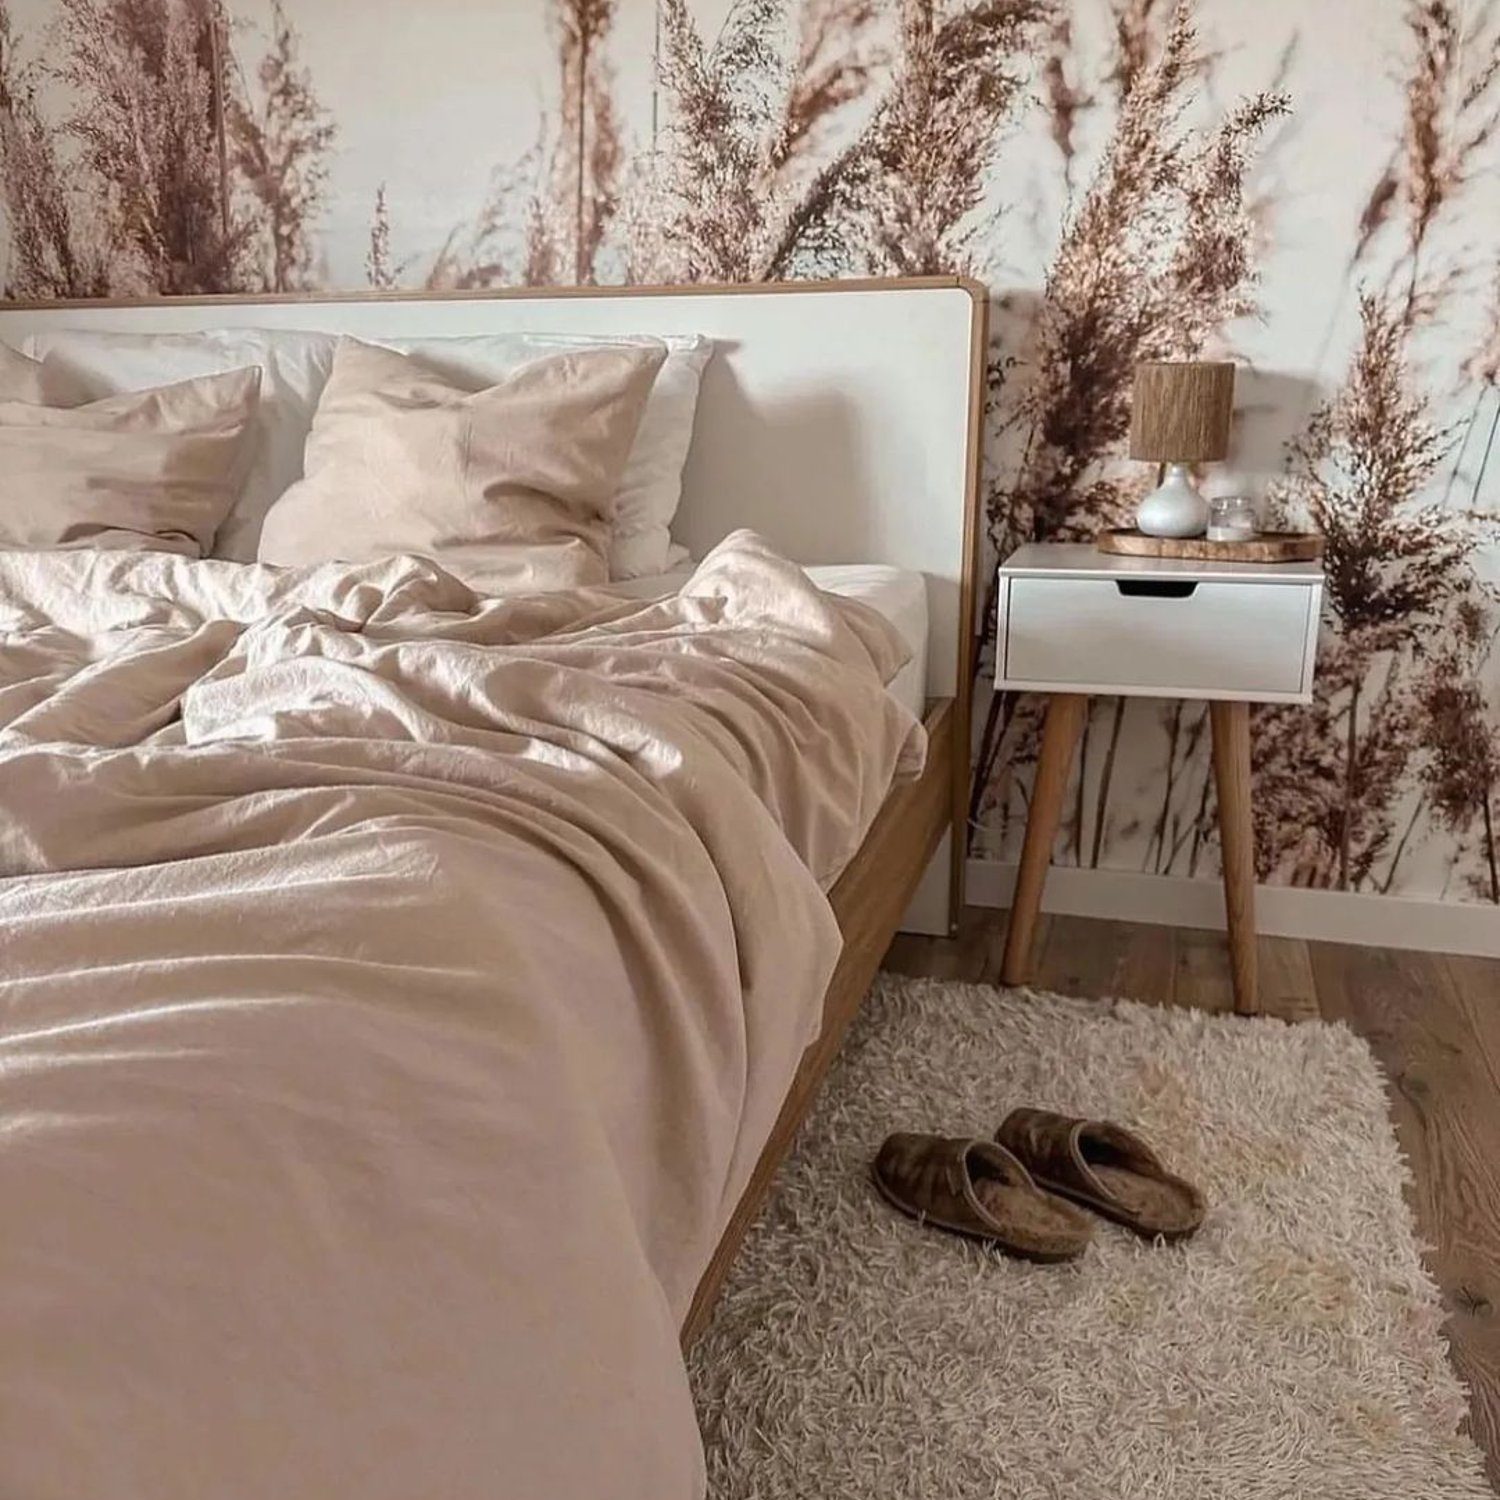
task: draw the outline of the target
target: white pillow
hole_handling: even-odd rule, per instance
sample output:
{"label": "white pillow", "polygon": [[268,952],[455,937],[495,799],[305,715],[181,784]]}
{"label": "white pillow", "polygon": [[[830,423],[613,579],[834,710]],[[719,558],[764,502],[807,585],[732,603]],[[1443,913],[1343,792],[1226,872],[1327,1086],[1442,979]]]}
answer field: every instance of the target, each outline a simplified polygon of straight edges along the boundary
{"label": "white pillow", "polygon": [[[335,334],[265,329],[232,329],[161,335],[88,332],[67,329],[32,336],[27,349],[85,384],[91,398],[256,364],[264,369],[255,461],[240,498],[215,540],[213,556],[254,562],[265,514],[280,495],[303,475],[303,450],[339,337]],[[713,352],[713,341],[697,335],[580,336],[512,333],[412,340],[365,340],[417,355],[440,372],[479,385],[494,384],[525,363],[562,351],[619,344],[666,344],[669,354],[653,386],[616,498],[610,553],[610,578],[660,575],[686,554],[671,544],[670,525],[678,506],[702,374]]]}
{"label": "white pillow", "polygon": [[611,580],[660,575],[687,554],[672,544],[670,527],[681,500],[683,470],[688,456],[703,370],[713,354],[713,341],[700,335],[564,335],[508,333],[408,340],[383,338],[376,342],[417,357],[442,374],[475,387],[494,384],[524,364],[563,351],[618,345],[667,346],[667,359],[657,375],[616,495],[609,559]]}
{"label": "white pillow", "polygon": [[278,497],[303,474],[303,451],[317,401],[331,369],[336,337],[319,333],[244,329],[178,334],[123,334],[63,330],[34,335],[28,341],[29,352],[43,359],[49,380],[61,379],[82,389],[86,401],[252,366],[262,370],[260,405],[251,436],[253,456],[233,507],[214,538],[212,556],[253,563],[265,514]]}

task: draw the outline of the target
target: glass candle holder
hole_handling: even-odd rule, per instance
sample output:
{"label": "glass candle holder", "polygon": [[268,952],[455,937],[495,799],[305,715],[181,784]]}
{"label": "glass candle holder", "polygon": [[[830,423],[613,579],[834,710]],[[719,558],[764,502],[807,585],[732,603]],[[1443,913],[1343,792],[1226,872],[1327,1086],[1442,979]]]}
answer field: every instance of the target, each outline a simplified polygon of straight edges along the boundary
{"label": "glass candle holder", "polygon": [[1257,520],[1254,504],[1248,496],[1228,496],[1210,499],[1207,538],[1212,541],[1241,541],[1253,538],[1257,533]]}

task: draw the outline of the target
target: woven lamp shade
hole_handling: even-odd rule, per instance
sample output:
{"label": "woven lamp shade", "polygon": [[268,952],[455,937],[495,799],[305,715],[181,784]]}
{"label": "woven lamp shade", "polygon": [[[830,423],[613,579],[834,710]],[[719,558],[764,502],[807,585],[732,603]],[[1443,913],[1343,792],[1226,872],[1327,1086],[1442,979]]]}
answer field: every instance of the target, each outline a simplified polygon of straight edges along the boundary
{"label": "woven lamp shade", "polygon": [[1228,362],[1148,362],[1135,366],[1129,453],[1132,459],[1178,464],[1222,460],[1227,456],[1232,413],[1235,365]]}

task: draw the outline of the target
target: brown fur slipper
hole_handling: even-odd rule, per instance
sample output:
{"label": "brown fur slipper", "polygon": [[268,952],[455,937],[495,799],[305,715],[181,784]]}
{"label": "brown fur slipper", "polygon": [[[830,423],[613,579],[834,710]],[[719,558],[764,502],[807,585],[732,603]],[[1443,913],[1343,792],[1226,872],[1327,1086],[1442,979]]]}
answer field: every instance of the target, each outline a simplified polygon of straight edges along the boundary
{"label": "brown fur slipper", "polygon": [[902,1133],[887,1137],[872,1167],[876,1187],[894,1207],[926,1224],[993,1243],[1012,1255],[1052,1263],[1079,1256],[1088,1244],[1093,1230],[1086,1216],[1068,1204],[1039,1190],[1023,1167],[1009,1151],[988,1141]]}
{"label": "brown fur slipper", "polygon": [[1202,1222],[1207,1207],[1199,1189],[1169,1171],[1139,1137],[1113,1123],[1070,1117],[1044,1110],[1020,1108],[1009,1113],[994,1138],[1022,1161],[1041,1188],[1067,1197],[1147,1237],[1181,1238],[1194,1232]]}

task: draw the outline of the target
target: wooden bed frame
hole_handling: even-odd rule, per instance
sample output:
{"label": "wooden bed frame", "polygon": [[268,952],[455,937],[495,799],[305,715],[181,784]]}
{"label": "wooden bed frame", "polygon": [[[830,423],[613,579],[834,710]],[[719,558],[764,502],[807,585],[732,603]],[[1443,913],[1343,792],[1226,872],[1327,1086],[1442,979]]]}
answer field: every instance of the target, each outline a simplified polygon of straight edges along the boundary
{"label": "wooden bed frame", "polygon": [[[54,327],[163,332],[216,326],[321,327],[368,337],[436,336],[543,324],[555,332],[706,332],[725,341],[705,380],[698,429],[686,476],[702,497],[695,516],[685,501],[681,539],[700,554],[733,526],[750,522],[802,562],[886,561],[921,570],[930,580],[929,682],[943,695],[928,701],[929,758],[921,779],[895,788],[830,897],[845,943],[823,1001],[821,1031],[805,1052],[773,1129],[700,1283],[682,1331],[685,1346],[704,1327],[729,1271],[884,955],[945,836],[951,845],[945,906],[951,923],[961,905],[968,804],[976,583],[979,549],[978,485],[987,352],[987,291],[979,282],[950,276],[736,286],[525,288],[460,292],[312,294],[0,304],[0,338],[12,342]],[[942,340],[912,308],[886,326],[868,294],[936,291],[947,309]],[[962,518],[921,513],[924,491],[955,504],[962,485]],[[867,414],[866,453],[842,427],[862,404]],[[791,430],[756,424],[759,403],[771,413],[791,412]],[[968,369],[961,377],[950,360],[960,332],[968,348]],[[761,332],[770,325],[798,346],[778,347]],[[732,433],[731,452],[719,452],[719,433]],[[965,294],[967,312],[951,307],[954,292]],[[831,474],[842,493],[832,498],[825,486]]]}

